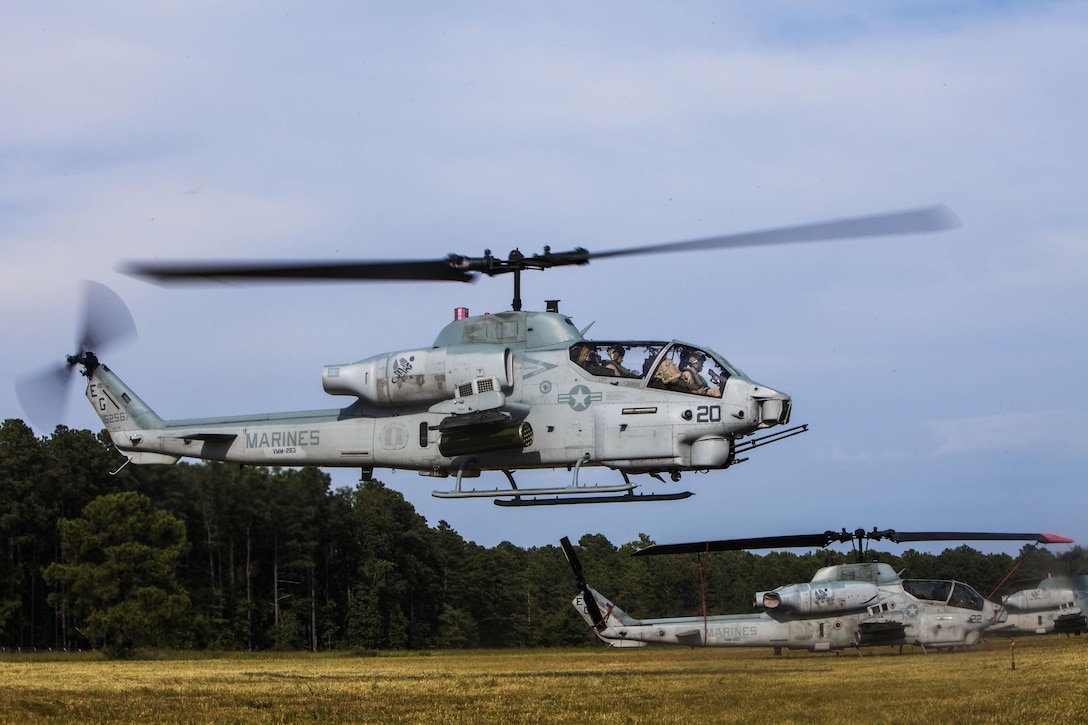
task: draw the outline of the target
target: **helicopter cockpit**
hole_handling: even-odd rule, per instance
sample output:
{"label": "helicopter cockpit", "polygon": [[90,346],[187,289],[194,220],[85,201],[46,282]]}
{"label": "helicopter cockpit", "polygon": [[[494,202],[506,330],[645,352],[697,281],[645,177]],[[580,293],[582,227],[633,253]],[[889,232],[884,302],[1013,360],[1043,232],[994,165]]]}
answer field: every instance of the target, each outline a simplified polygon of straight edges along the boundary
{"label": "helicopter cockpit", "polygon": [[947,604],[952,607],[982,611],[984,606],[984,598],[966,583],[943,580],[903,580],[902,585],[905,591],[917,598]]}
{"label": "helicopter cockpit", "polygon": [[636,380],[648,379],[647,387],[720,398],[729,377],[748,378],[714,352],[683,343],[614,341],[596,342],[582,341],[570,346],[570,359],[589,374],[601,377],[615,377]]}

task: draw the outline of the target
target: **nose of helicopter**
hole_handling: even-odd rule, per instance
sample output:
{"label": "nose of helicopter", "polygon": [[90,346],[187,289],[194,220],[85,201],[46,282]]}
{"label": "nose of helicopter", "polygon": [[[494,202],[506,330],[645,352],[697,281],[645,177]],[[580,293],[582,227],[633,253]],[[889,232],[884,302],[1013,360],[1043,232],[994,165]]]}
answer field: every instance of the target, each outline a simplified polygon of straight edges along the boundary
{"label": "nose of helicopter", "polygon": [[749,398],[754,404],[754,418],[762,428],[788,424],[790,418],[792,402],[789,395],[757,383],[753,383],[749,392]]}

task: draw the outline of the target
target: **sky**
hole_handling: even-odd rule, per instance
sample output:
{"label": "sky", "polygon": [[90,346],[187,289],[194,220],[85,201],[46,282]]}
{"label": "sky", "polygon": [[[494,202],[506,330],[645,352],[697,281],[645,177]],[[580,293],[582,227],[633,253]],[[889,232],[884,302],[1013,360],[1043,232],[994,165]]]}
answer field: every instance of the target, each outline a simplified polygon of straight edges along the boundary
{"label": "sky", "polygon": [[[108,2],[7,3],[0,10],[0,309],[2,320],[0,418],[26,418],[11,384],[72,352],[84,278],[111,286],[131,307],[140,338],[100,356],[165,419],[339,407],[320,387],[321,366],[430,344],[458,306],[479,313],[509,309],[510,278],[454,283],[160,287],[118,272],[130,260],[402,259],[587,248],[594,252],[947,203],[963,228],[936,234],[601,260],[590,265],[525,275],[522,294],[529,310],[554,297],[591,339],[683,339],[715,349],[756,380],[793,395],[793,423],[809,423],[809,433],[756,451],[741,465],[647,490],[696,492],[683,502],[502,509],[485,500],[439,500],[430,495],[437,482],[408,472],[377,472],[435,526],[441,520],[481,545],[553,546],[561,536],[601,532],[617,545],[647,535],[659,543],[862,528],[1052,532],[1088,542],[1088,382],[1088,222],[1082,197],[1087,186],[1088,2],[618,3]],[[62,423],[98,432],[101,425],[74,384]],[[520,485],[559,485],[569,474],[561,471],[519,475]],[[358,471],[329,469],[335,486],[354,486]],[[597,468],[581,482],[616,483],[619,475]]]}

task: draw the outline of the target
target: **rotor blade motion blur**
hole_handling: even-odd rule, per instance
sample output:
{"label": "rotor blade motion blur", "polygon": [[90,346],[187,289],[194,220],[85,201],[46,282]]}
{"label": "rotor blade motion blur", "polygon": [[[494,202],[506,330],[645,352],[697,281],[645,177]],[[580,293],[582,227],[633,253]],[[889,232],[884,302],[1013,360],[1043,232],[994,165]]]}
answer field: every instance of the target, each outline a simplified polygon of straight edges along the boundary
{"label": "rotor blade motion blur", "polygon": [[53,365],[15,381],[15,391],[20,404],[30,420],[40,428],[46,429],[62,420],[67,396],[71,367],[66,364]]}
{"label": "rotor blade motion blur", "polygon": [[[565,252],[554,252],[546,245],[542,254],[526,255],[515,249],[505,259],[493,256],[488,249],[480,258],[454,254],[435,260],[376,260],[248,262],[244,261],[154,262],[133,262],[121,267],[124,273],[164,283],[228,281],[239,282],[340,281],[448,281],[471,282],[480,274],[491,276],[514,273],[516,289],[521,271],[587,264],[592,260],[613,257],[719,249],[748,246],[923,233],[947,230],[961,226],[955,214],[944,205],[912,210],[684,241],[596,252],[579,247]],[[516,298],[515,309],[521,303]]]}
{"label": "rotor blade motion blur", "polygon": [[739,247],[882,236],[900,235],[944,231],[961,226],[957,216],[946,206],[938,205],[912,210],[793,226],[767,230],[600,252],[591,254],[592,259],[622,256],[732,248]]}
{"label": "rotor blade motion blur", "polygon": [[81,323],[76,339],[76,351],[62,364],[49,366],[42,370],[18,380],[15,386],[18,399],[31,420],[40,427],[52,426],[61,421],[69,383],[74,366],[84,354],[98,351],[136,335],[135,322],[126,305],[113,290],[97,282],[85,281],[83,285]]}
{"label": "rotor blade motion blur", "polygon": [[136,335],[136,327],[131,313],[121,298],[111,289],[102,284],[91,281],[84,281],[83,318],[78,344],[78,352],[96,351]]}
{"label": "rotor blade motion blur", "polygon": [[131,275],[150,278],[159,282],[200,281],[337,281],[451,281],[469,282],[473,280],[473,275],[451,263],[450,259],[425,261],[395,260],[328,262],[274,262],[262,263],[240,262],[191,262],[131,263],[122,267],[122,271]]}

